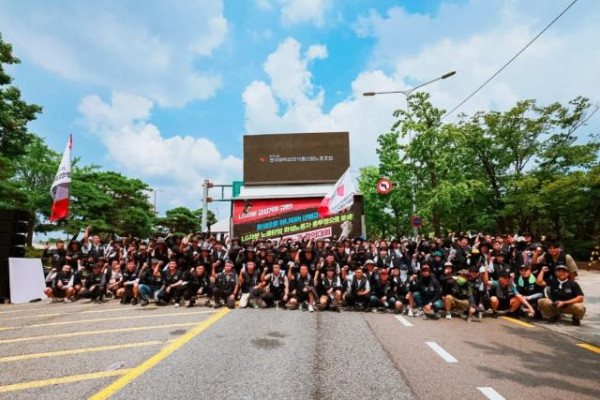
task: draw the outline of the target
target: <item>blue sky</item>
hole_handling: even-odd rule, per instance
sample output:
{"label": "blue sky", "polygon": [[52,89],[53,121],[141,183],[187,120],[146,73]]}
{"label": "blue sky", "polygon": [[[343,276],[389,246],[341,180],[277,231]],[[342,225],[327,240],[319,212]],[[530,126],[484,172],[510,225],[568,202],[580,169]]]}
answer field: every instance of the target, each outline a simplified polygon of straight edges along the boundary
{"label": "blue sky", "polygon": [[[457,69],[458,75],[428,88],[436,105],[448,109],[457,104],[531,38],[571,1],[567,0],[528,1],[470,0],[451,1],[281,0],[99,2],[91,1],[0,1],[0,31],[23,63],[9,70],[27,100],[44,106],[44,113],[30,126],[56,150],[62,152],[68,133],[74,133],[74,153],[86,164],[92,163],[142,179],[159,190],[159,211],[182,205],[195,208],[200,205],[201,181],[205,178],[224,184],[241,178],[242,135],[259,133],[350,130],[353,171],[361,166],[376,163],[375,146],[377,135],[386,131],[393,122],[391,112],[402,105],[404,99],[392,96],[362,98],[362,91],[401,89]],[[580,94],[598,101],[600,78],[596,75],[600,60],[595,41],[600,33],[595,17],[600,10],[600,2],[582,0],[515,63],[460,111],[506,109],[519,99],[536,97],[541,103],[564,102]],[[600,126],[596,116],[582,135],[594,131]],[[224,205],[217,210],[220,218],[227,215]]]}

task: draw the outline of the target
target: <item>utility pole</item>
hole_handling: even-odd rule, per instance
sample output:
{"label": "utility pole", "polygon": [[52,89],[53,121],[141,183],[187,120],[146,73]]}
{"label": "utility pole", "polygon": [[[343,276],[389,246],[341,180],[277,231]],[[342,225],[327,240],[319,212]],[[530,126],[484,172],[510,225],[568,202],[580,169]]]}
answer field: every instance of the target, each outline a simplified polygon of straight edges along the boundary
{"label": "utility pole", "polygon": [[202,218],[202,222],[201,220],[202,226],[202,231],[203,233],[207,231],[208,206],[208,201],[209,185],[211,185],[210,181],[206,179],[204,180],[203,189],[203,199]]}
{"label": "utility pole", "polygon": [[[208,215],[208,204],[215,201],[219,202],[229,202],[234,200],[232,199],[226,199],[225,196],[225,191],[224,193],[226,187],[232,187],[232,185],[224,184],[215,184],[211,182],[207,179],[205,179],[203,185],[203,197],[202,220],[202,231],[206,232],[208,225],[207,221]],[[209,189],[215,187],[221,187],[221,199],[214,199],[209,196]]]}

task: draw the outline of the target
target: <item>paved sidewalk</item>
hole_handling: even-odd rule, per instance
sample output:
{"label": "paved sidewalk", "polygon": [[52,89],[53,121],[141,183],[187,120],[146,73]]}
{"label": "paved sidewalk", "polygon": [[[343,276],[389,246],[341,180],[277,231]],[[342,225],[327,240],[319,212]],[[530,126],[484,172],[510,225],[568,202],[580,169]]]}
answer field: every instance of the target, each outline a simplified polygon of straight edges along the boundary
{"label": "paved sidewalk", "polygon": [[535,325],[563,334],[596,346],[600,347],[600,271],[589,271],[580,269],[578,282],[584,293],[584,304],[586,308],[586,315],[582,321],[582,325],[578,327],[571,325],[571,320],[564,318],[561,322],[554,324],[549,324],[546,322],[534,322]]}

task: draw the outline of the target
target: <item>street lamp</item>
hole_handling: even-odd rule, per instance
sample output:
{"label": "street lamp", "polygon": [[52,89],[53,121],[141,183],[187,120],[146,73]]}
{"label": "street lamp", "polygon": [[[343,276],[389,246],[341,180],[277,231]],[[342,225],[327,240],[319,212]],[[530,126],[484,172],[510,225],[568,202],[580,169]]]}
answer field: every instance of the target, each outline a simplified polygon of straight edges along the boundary
{"label": "street lamp", "polygon": [[[405,97],[406,111],[409,112],[409,106],[408,99],[411,94],[418,89],[433,83],[440,80],[446,79],[456,74],[456,71],[451,71],[439,77],[409,89],[404,90],[392,91],[366,92],[362,95],[368,97],[372,96],[386,94],[403,94]],[[414,185],[414,181],[411,186],[412,208],[413,216],[415,216],[417,211],[416,200],[416,193]],[[413,234],[415,242],[418,234],[418,228],[413,226]],[[410,147],[413,137],[412,132],[409,130],[409,140],[408,144]]]}
{"label": "street lamp", "polygon": [[157,204],[157,192],[162,192],[165,190],[150,188],[149,188],[145,190],[153,193],[153,202],[154,214],[157,215],[158,215]]}

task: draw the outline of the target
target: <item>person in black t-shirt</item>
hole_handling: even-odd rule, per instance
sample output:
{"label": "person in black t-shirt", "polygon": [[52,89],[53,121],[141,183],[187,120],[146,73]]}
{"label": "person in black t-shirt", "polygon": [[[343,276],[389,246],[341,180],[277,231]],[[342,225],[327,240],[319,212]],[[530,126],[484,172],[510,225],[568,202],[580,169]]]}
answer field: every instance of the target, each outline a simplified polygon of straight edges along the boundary
{"label": "person in black t-shirt", "polygon": [[294,289],[290,293],[290,298],[288,304],[289,309],[303,309],[305,304],[307,304],[307,308],[310,312],[314,312],[314,305],[316,297],[317,297],[315,288],[314,281],[309,272],[307,265],[302,264],[298,273],[296,274],[288,274],[288,281],[291,286],[293,281]]}
{"label": "person in black t-shirt", "polygon": [[362,268],[357,268],[353,274],[347,276],[346,282],[347,290],[344,296],[348,309],[351,308],[358,311],[363,311],[370,303],[370,296],[371,290],[370,283],[367,277],[366,277]]}
{"label": "person in black t-shirt", "polygon": [[81,297],[88,298],[92,301],[102,303],[104,297],[106,292],[106,275],[104,270],[102,266],[97,263],[92,264],[92,272],[88,276],[86,280],[85,287],[85,291],[82,291]]}
{"label": "person in black t-shirt", "polygon": [[462,315],[466,317],[468,322],[470,322],[476,311],[475,299],[473,293],[473,287],[469,284],[468,279],[469,271],[465,269],[458,270],[458,277],[446,280],[448,287],[442,291],[447,291],[443,298],[444,306],[446,313],[446,319],[452,319],[451,311],[455,310],[463,313]]}
{"label": "person in black t-shirt", "polygon": [[586,309],[583,303],[584,299],[584,295],[578,283],[569,279],[569,269],[565,264],[560,264],[555,267],[555,273],[556,279],[551,280],[548,285],[544,279],[549,270],[547,266],[543,267],[541,272],[538,277],[537,283],[541,286],[547,286],[545,292],[547,297],[538,300],[538,304],[543,318],[547,318],[551,322],[555,322],[559,320],[562,314],[571,314],[573,325],[579,326],[581,320],[585,316]]}
{"label": "person in black t-shirt", "polygon": [[140,278],[139,291],[141,299],[141,306],[143,307],[149,305],[149,298],[156,298],[163,286],[162,261],[156,259],[152,259],[150,268],[146,263],[140,272]]}
{"label": "person in black t-shirt", "polygon": [[[210,297],[211,293],[209,280],[210,278],[206,272],[204,264],[199,264],[187,274],[184,279],[187,283],[184,295],[184,299],[188,301],[187,307],[193,307],[195,304],[195,297]],[[210,306],[210,300],[206,300],[205,306]]]}
{"label": "person in black t-shirt", "polygon": [[319,298],[319,302],[318,307],[321,312],[329,307],[331,310],[339,312],[339,306],[341,303],[343,286],[342,281],[338,275],[336,275],[334,267],[326,267],[325,273],[320,275],[316,287]]}
{"label": "person in black t-shirt", "polygon": [[80,242],[76,241],[77,240],[72,240],[69,244],[67,249],[66,258],[66,262],[71,266],[73,273],[75,273],[83,268],[83,264],[85,257],[82,250]]}
{"label": "person in black t-shirt", "polygon": [[45,246],[42,258],[46,259],[51,257],[51,266],[56,272],[61,271],[62,267],[67,263],[66,260],[67,252],[64,246],[64,242],[61,240],[57,240],[55,249],[50,249],[50,246],[48,244]]}
{"label": "person in black t-shirt", "polygon": [[138,285],[139,281],[139,273],[136,267],[136,263],[133,258],[128,260],[125,271],[122,274],[121,283],[121,287],[117,291],[117,297],[121,299],[121,304],[126,304],[131,301],[132,306],[138,304],[139,293],[139,289]]}
{"label": "person in black t-shirt", "polygon": [[532,274],[530,265],[521,265],[519,269],[519,277],[514,280],[516,292],[522,296],[519,299],[521,303],[521,311],[525,311],[530,318],[536,316],[537,301],[543,297],[543,287],[537,284],[537,278]]}
{"label": "person in black t-shirt", "polygon": [[[76,292],[76,286],[75,276],[70,265],[66,264],[62,268],[55,276],[51,287],[46,288],[45,292],[48,297],[54,302],[59,299],[64,299],[65,302],[71,302]],[[80,287],[80,281],[79,283],[79,289]]]}
{"label": "person in black t-shirt", "polygon": [[493,281],[490,290],[490,306],[493,311],[492,316],[497,316],[498,311],[514,313],[518,308],[520,304],[518,297],[522,297],[516,292],[514,284],[508,271],[501,271],[497,281]]}
{"label": "person in black t-shirt", "polygon": [[228,308],[233,309],[235,306],[235,290],[238,285],[238,278],[233,268],[233,262],[230,260],[225,260],[224,269],[213,278],[212,276],[210,280],[214,282],[213,289],[213,294],[215,302],[214,308],[218,308],[222,306],[222,300],[225,300]]}
{"label": "person in black t-shirt", "polygon": [[421,308],[426,315],[438,319],[439,317],[438,311],[444,307],[441,295],[441,288],[438,281],[431,274],[429,263],[423,262],[421,266],[421,277],[417,279],[416,275],[411,276],[411,289],[415,303]]}
{"label": "person in black t-shirt", "polygon": [[371,286],[372,291],[370,297],[372,308],[381,311],[392,311],[399,313],[402,311],[403,305],[401,301],[397,299],[397,295],[395,281],[389,277],[389,273],[387,269],[379,269],[378,277]]}
{"label": "person in black t-shirt", "polygon": [[172,260],[168,263],[167,270],[162,272],[163,282],[163,286],[158,295],[158,305],[167,305],[173,298],[175,301],[175,308],[179,307],[180,305],[181,298],[185,289],[183,285],[184,279],[183,272],[178,269],[177,261]]}
{"label": "person in black t-shirt", "polygon": [[239,307],[244,308],[248,307],[249,303],[252,302],[254,308],[260,308],[258,303],[261,293],[261,283],[260,274],[256,269],[255,263],[253,261],[249,261],[246,265],[244,270],[239,273],[239,282],[234,294],[241,293]]}
{"label": "person in black t-shirt", "polygon": [[263,290],[261,297],[261,308],[267,308],[274,305],[278,307],[288,301],[289,293],[289,284],[288,279],[282,270],[278,263],[273,266],[273,272],[269,274],[266,269],[264,270],[261,277]]}

